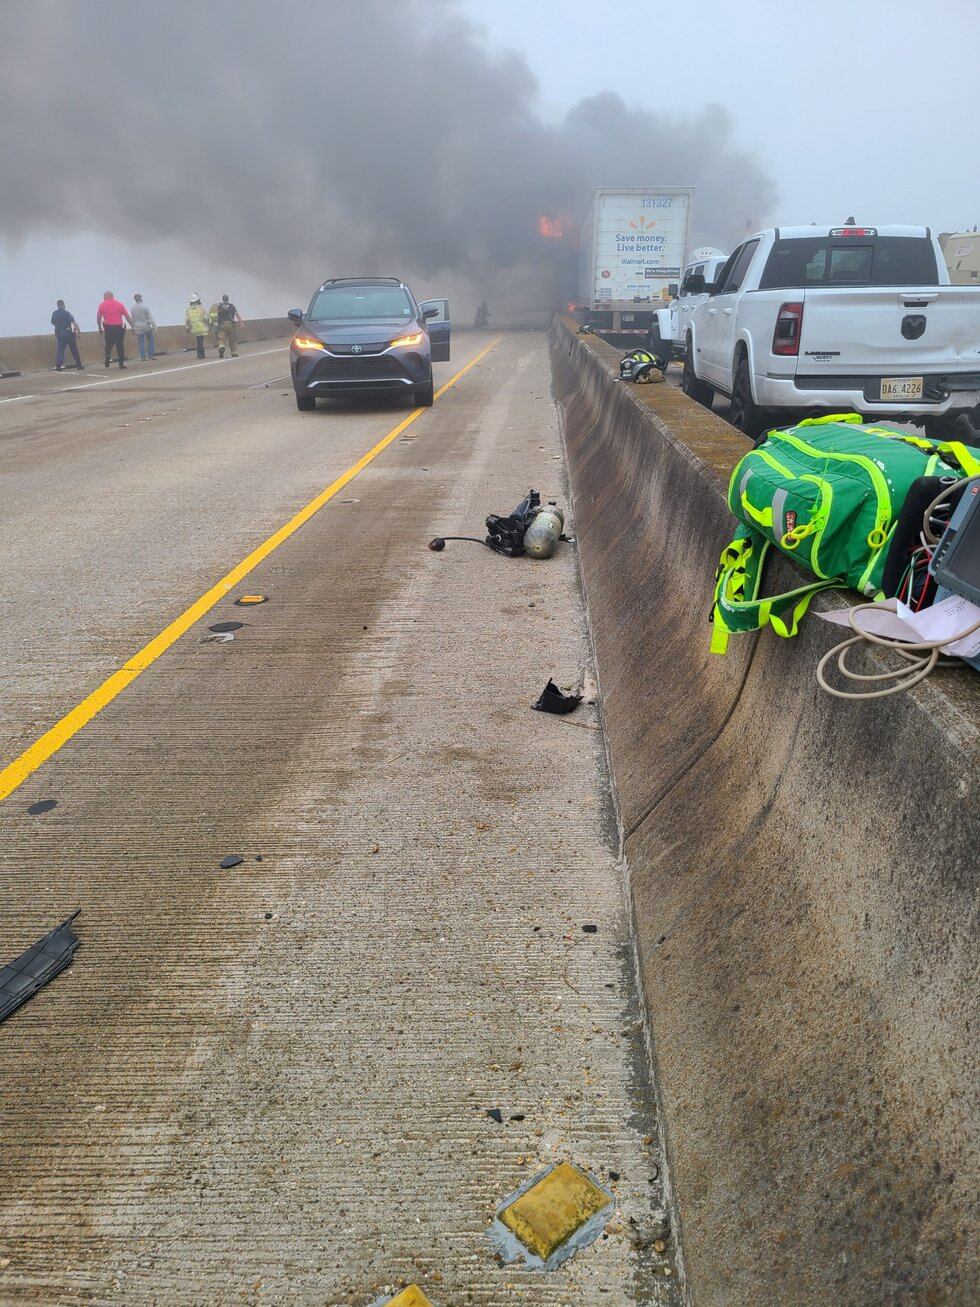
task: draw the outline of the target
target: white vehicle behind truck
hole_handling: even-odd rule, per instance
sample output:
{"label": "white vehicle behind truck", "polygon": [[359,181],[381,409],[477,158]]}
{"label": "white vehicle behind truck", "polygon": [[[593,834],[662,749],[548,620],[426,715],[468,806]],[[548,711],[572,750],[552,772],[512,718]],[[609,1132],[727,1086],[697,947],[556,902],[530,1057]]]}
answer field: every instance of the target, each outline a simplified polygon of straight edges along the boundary
{"label": "white vehicle behind truck", "polygon": [[683,388],[693,398],[709,405],[716,391],[731,397],[730,421],[755,439],[772,426],[788,424],[806,415],[848,412],[924,425],[931,434],[947,434],[956,423],[968,434],[980,424],[980,287],[951,286],[939,244],[928,228],[911,226],[818,228],[811,226],[769,229],[751,236],[730,255],[705,300],[694,309],[687,333]]}
{"label": "white vehicle behind truck", "polygon": [[980,236],[975,229],[973,232],[942,234],[939,239],[949,274],[951,285],[980,285]]}
{"label": "white vehicle behind truck", "polygon": [[647,337],[648,348],[666,361],[683,357],[688,328],[694,309],[708,296],[702,285],[713,283],[729,255],[712,247],[703,247],[692,252],[684,271],[677,296],[666,307],[655,312]]}
{"label": "white vehicle behind truck", "polygon": [[595,190],[581,231],[579,249],[579,310],[583,322],[605,332],[621,332],[627,335],[648,332],[654,311],[662,306],[669,294],[676,294],[685,260],[693,195],[691,187],[603,188]]}

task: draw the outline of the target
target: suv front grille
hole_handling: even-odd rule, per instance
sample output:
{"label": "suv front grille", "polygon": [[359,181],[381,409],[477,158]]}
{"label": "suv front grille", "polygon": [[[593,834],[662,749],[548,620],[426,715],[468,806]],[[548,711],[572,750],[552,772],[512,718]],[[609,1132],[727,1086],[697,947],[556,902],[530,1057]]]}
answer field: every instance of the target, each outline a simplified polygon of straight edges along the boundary
{"label": "suv front grille", "polygon": [[[359,342],[360,349],[355,357],[360,357],[366,355],[377,355],[389,346],[390,340],[376,342]],[[327,342],[327,348],[331,354],[344,357],[353,355],[353,345],[348,343],[342,344],[334,344]]]}
{"label": "suv front grille", "polygon": [[408,380],[406,372],[397,359],[390,355],[379,357],[366,357],[362,355],[343,359],[321,358],[317,365],[311,378],[311,382],[321,381],[328,382],[363,382],[371,380]]}

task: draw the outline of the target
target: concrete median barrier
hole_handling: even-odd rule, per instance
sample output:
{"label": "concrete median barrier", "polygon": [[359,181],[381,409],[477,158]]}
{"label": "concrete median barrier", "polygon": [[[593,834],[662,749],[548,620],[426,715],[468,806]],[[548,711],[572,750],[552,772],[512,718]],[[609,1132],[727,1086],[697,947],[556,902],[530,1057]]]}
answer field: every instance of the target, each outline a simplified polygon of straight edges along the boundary
{"label": "concrete median barrier", "polygon": [[[0,371],[19,371],[23,373],[54,367],[56,343],[52,332],[44,335],[0,338]],[[247,321],[239,331],[238,338],[241,343],[288,337],[294,328],[287,318],[270,318]],[[185,350],[194,348],[194,341],[183,325],[160,326],[154,335],[157,350],[179,355]],[[104,351],[102,338],[97,331],[82,331],[78,338],[80,355],[84,365],[101,365]],[[126,338],[126,353],[129,358],[139,357],[135,335],[127,329]]]}
{"label": "concrete median barrier", "polygon": [[[554,383],[563,416],[578,545],[602,695],[604,722],[628,868],[638,951],[691,1299],[703,1305],[961,1303],[976,1300],[977,1083],[976,884],[980,836],[977,773],[980,680],[970,671],[945,672],[905,694],[868,704],[841,704],[823,695],[814,682],[814,664],[838,635],[812,615],[795,641],[767,635],[734,639],[725,659],[708,655],[710,594],[718,555],[733,530],[724,495],[730,470],[749,445],[738,432],[669,385],[634,387],[615,381],[619,352],[560,318],[551,329]],[[769,584],[781,590],[798,574],[778,559]],[[813,611],[843,603],[841,596],[819,597]]]}

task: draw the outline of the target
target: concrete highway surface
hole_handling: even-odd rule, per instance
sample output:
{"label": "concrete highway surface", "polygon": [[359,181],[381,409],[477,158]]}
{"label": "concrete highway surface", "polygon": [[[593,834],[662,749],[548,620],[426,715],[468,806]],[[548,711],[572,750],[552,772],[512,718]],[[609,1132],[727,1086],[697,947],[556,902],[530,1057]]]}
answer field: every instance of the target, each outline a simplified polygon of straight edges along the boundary
{"label": "concrete highway surface", "polygon": [[[532,486],[569,507],[544,333],[461,334],[433,410],[367,397],[296,412],[284,348],[264,341],[223,362],[168,359],[126,371],[29,375],[0,383],[0,966],[75,911],[81,944],[73,964],[0,1026],[0,1302],[368,1304],[413,1282],[437,1305],[676,1303],[679,1265],[664,1215],[665,1178],[634,979],[627,906],[595,705],[562,719],[529,710],[548,679],[592,685],[574,546],[548,561],[508,560],[470,543],[426,549],[434,534],[480,534],[488,511],[508,512]],[[604,1235],[552,1273],[500,1264],[486,1234],[502,1201],[557,1160],[572,1160],[616,1198]],[[243,593],[268,596],[260,606],[236,606]],[[209,628],[236,622],[229,641]]]}

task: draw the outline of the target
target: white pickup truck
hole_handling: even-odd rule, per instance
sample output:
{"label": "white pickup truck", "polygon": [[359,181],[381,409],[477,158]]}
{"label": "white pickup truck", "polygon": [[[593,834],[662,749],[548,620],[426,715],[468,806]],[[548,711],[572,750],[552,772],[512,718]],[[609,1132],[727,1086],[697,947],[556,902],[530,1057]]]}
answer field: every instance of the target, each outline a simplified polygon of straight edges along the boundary
{"label": "white pickup truck", "polygon": [[650,350],[666,360],[683,357],[689,324],[694,310],[707,296],[704,285],[713,283],[728,257],[727,253],[710,247],[703,247],[692,252],[685,267],[677,296],[665,307],[655,312],[648,332],[647,343]]}
{"label": "white pickup truck", "polygon": [[911,226],[818,228],[811,226],[770,229],[749,237],[730,256],[691,317],[686,340],[683,390],[709,406],[716,391],[731,397],[730,420],[754,440],[769,428],[821,413],[847,412],[914,423],[937,435],[950,432],[955,422],[968,433],[980,425],[980,287],[953,287],[937,241],[928,228]]}

